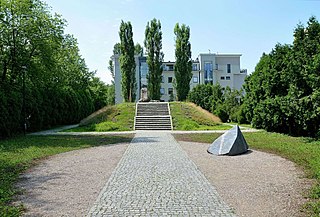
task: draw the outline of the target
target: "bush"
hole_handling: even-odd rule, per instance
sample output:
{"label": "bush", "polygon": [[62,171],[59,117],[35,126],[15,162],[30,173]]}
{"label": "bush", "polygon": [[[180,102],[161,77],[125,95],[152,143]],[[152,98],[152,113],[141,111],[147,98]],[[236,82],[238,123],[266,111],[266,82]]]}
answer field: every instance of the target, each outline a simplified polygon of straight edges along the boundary
{"label": "bush", "polygon": [[218,104],[216,110],[214,112],[221,120],[223,122],[227,122],[229,118],[229,114],[227,113],[225,104]]}
{"label": "bush", "polygon": [[244,124],[249,122],[247,121],[244,109],[244,107],[242,104],[238,109],[238,111],[236,113],[236,122],[240,124]]}
{"label": "bush", "polygon": [[188,96],[188,100],[192,102],[206,110],[210,111],[213,98],[213,87],[214,86],[210,85],[200,84],[202,85],[198,85],[190,91]]}

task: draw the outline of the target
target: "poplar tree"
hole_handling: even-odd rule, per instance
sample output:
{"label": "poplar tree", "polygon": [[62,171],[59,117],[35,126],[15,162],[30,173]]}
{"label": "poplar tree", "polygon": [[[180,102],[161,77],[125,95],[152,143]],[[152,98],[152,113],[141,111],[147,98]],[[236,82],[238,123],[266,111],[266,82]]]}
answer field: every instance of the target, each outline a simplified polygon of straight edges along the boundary
{"label": "poplar tree", "polygon": [[133,37],[132,26],[130,22],[127,22],[121,21],[120,29],[119,33],[120,39],[120,52],[121,50],[119,61],[120,59],[120,69],[122,77],[121,81],[122,93],[125,102],[134,102],[135,100],[136,94],[135,89],[136,91],[135,66],[136,68],[134,56],[135,48],[133,40]]}
{"label": "poplar tree", "polygon": [[162,68],[162,64],[164,55],[162,51],[161,52],[162,46],[162,36],[161,25],[160,21],[154,18],[154,19],[147,23],[145,34],[145,39],[144,44],[146,49],[147,57],[147,63],[149,68],[149,72],[147,76],[148,82],[148,94],[151,99],[156,100],[160,100],[161,95],[160,92],[161,82]]}
{"label": "poplar tree", "polygon": [[135,48],[135,55],[142,56],[143,54],[143,47],[138,43],[136,43]]}
{"label": "poplar tree", "polygon": [[176,62],[174,68],[175,75],[176,81],[176,85],[177,97],[179,101],[187,100],[186,99],[190,89],[190,81],[192,77],[192,69],[191,48],[191,44],[189,40],[190,36],[190,28],[184,24],[180,27],[178,22],[175,26],[174,31],[175,37],[176,35],[175,42],[175,48],[176,46],[175,52]]}

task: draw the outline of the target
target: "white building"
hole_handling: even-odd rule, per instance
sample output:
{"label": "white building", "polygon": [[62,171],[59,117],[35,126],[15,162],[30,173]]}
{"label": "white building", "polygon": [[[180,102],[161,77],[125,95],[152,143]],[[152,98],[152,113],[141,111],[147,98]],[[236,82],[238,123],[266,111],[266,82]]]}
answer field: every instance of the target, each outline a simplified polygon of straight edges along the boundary
{"label": "white building", "polygon": [[[206,54],[199,54],[197,60],[193,61],[192,68],[192,72],[193,76],[190,82],[190,89],[199,84],[215,84],[219,83],[223,88],[228,86],[232,89],[240,90],[247,75],[247,70],[241,70],[240,65],[240,60],[241,54],[214,54],[208,53]],[[174,66],[175,62],[163,62],[163,68],[161,88],[160,91],[162,96],[160,100],[166,101],[170,101],[170,95],[176,96],[176,91],[174,87],[175,78],[174,73]],[[137,95],[136,102],[140,99],[140,89],[147,86],[147,79],[148,67],[145,56],[135,56],[136,68],[136,76],[137,89],[136,91]],[[113,56],[115,77],[115,100],[116,104],[123,102],[123,98],[121,94],[121,76],[119,60],[119,56]]]}

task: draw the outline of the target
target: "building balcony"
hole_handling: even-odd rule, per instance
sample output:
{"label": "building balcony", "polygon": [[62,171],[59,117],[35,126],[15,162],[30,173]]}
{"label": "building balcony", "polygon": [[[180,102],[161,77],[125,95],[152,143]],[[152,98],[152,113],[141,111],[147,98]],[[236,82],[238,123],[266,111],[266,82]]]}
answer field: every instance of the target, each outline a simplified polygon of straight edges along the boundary
{"label": "building balcony", "polygon": [[247,69],[242,69],[241,68],[240,73],[247,74]]}

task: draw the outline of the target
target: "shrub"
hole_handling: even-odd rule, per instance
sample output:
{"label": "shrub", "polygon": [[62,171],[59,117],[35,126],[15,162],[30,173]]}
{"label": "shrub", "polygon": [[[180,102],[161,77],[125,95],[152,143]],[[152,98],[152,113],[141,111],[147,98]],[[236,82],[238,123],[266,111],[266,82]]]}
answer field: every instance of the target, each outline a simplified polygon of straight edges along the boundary
{"label": "shrub", "polygon": [[221,120],[223,122],[227,122],[229,118],[229,114],[227,113],[225,104],[221,104],[223,103],[219,104],[218,103],[217,108],[214,112]]}

